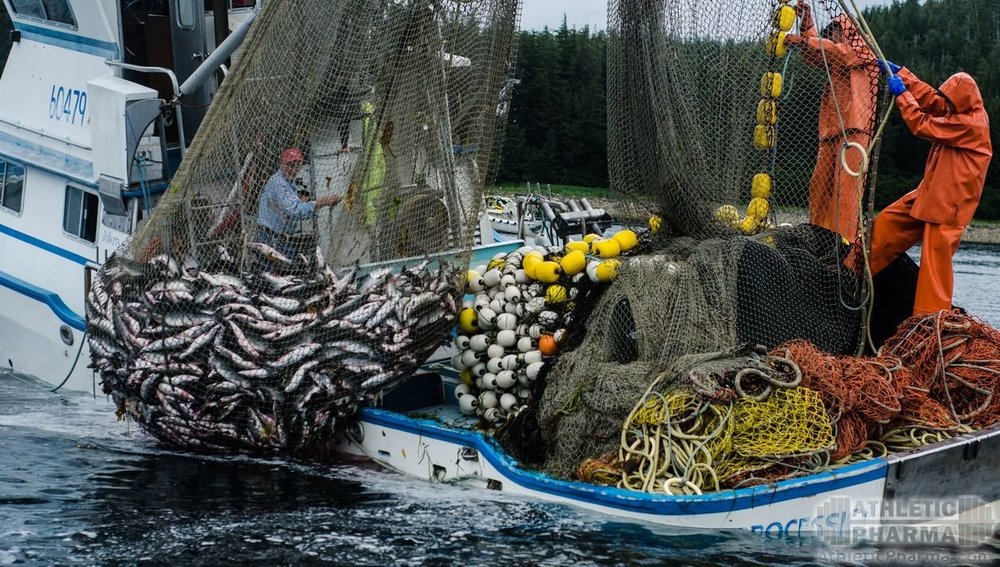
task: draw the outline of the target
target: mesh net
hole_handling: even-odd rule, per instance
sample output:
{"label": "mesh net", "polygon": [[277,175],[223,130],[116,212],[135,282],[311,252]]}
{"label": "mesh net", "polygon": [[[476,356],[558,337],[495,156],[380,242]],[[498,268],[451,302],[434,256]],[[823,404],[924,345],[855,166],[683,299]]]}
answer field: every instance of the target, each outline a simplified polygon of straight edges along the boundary
{"label": "mesh net", "polygon": [[512,70],[519,5],[515,0],[347,0],[267,2],[171,186],[147,222],[98,274],[88,301],[93,363],[121,409],[162,440],[191,448],[238,448],[257,451],[322,452],[356,407],[396,384],[446,339],[454,321],[484,186],[496,168],[495,144],[506,116],[505,87]]}
{"label": "mesh net", "polygon": [[843,235],[850,243],[858,240],[863,192],[874,179],[861,167],[875,130],[879,74],[874,55],[836,0],[808,0],[798,3],[799,9],[777,0],[707,3],[694,0],[609,0],[609,168],[614,189],[656,206],[674,232],[689,235],[716,235],[736,232],[755,233],[772,224],[805,221],[807,207],[808,221]]}

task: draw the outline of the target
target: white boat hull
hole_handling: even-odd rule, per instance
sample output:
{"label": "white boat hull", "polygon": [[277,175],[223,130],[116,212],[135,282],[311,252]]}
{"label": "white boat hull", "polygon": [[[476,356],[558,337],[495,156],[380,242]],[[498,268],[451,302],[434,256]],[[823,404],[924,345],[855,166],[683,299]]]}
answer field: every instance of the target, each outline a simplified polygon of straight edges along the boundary
{"label": "white boat hull", "polygon": [[459,482],[543,500],[565,504],[635,521],[698,529],[742,529],[774,535],[795,535],[820,531],[839,534],[848,528],[848,510],[822,511],[840,502],[882,500],[888,463],[882,458],[844,468],[838,471],[780,483],[698,496],[655,495],[558,479],[521,468],[490,439],[480,432],[447,428],[434,421],[418,420],[383,410],[365,409],[360,420],[360,434],[345,446],[345,452],[367,457],[382,465],[405,474],[433,482]]}
{"label": "white boat hull", "polygon": [[[361,409],[359,424],[340,448],[345,453],[370,459],[385,467],[425,481],[459,483],[577,507],[633,521],[680,528],[749,530],[769,538],[794,537],[802,535],[847,539],[881,525],[899,527],[900,515],[890,512],[934,503],[944,515],[967,513],[1000,500],[1000,481],[995,474],[1000,460],[1000,426],[908,452],[865,461],[826,472],[780,482],[698,495],[652,494],[558,479],[524,468],[485,433],[448,417],[426,418],[439,412],[434,408],[416,409],[421,418],[383,409]],[[977,522],[989,532],[993,521],[988,514]],[[935,521],[933,514],[918,519]]]}

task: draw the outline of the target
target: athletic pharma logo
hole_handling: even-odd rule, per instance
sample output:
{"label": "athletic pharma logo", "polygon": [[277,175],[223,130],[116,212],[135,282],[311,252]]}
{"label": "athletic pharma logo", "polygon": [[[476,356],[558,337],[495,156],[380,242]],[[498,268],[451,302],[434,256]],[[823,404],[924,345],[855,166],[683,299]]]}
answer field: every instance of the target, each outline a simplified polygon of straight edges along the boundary
{"label": "athletic pharma logo", "polygon": [[983,544],[995,539],[999,525],[997,515],[998,506],[973,495],[953,498],[916,498],[885,500],[855,499],[848,497],[837,497],[826,502],[817,509],[817,517],[837,518],[838,521],[820,525],[815,534],[825,543],[817,552],[820,559],[839,562],[915,562],[922,564],[991,561],[997,559],[998,555]]}

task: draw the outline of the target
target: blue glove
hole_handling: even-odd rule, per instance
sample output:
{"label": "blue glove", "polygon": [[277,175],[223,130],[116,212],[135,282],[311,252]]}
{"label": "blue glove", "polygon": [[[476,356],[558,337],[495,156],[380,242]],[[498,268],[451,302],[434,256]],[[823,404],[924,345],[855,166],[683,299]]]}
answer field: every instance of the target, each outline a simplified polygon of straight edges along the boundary
{"label": "blue glove", "polygon": [[890,70],[892,75],[897,74],[901,69],[901,67],[890,61],[878,60],[877,63],[883,74],[884,73],[888,73]]}
{"label": "blue glove", "polygon": [[907,91],[906,87],[902,79],[897,75],[895,75],[888,78],[887,83],[887,87],[890,93],[897,97]]}

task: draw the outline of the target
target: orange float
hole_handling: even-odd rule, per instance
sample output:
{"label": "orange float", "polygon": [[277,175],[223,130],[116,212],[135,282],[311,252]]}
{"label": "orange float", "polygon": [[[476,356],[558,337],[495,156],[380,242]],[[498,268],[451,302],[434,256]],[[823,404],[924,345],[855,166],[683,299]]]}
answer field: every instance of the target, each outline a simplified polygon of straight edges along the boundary
{"label": "orange float", "polygon": [[538,340],[538,347],[542,354],[548,356],[553,356],[557,353],[558,347],[557,341],[555,339],[551,334],[542,334]]}

